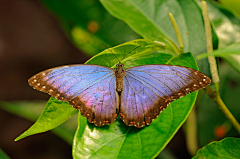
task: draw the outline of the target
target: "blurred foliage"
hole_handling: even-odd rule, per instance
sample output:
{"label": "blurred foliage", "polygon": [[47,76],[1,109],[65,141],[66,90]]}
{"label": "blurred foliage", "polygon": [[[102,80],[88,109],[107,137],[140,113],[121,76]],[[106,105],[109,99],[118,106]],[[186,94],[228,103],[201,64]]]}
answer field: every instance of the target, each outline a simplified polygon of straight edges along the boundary
{"label": "blurred foliage", "polygon": [[228,9],[232,9],[230,10],[234,12],[233,13],[237,16],[238,16],[239,19],[240,17],[240,10],[239,5],[240,7],[240,1],[238,0],[219,0],[220,3],[224,5],[224,6],[230,8]]}
{"label": "blurred foliage", "polygon": [[3,152],[0,148],[0,159],[10,159],[5,152]]}
{"label": "blurred foliage", "polygon": [[[199,134],[198,132],[199,143],[201,147],[212,141],[218,140],[223,138],[227,136],[234,136],[238,134],[234,127],[232,127],[228,120],[223,113],[212,99],[208,99],[210,98],[204,93],[203,95],[199,97],[197,101],[198,111],[198,120]],[[239,96],[240,92],[240,74],[228,65],[225,63],[220,66],[219,72],[221,81],[220,82],[220,93],[223,101],[225,102],[229,109],[238,121],[240,121],[240,110],[239,106],[240,100]],[[218,135],[218,133],[225,133],[222,135]],[[221,126],[222,130],[218,128]],[[225,131],[223,132],[218,132],[220,131]]]}
{"label": "blurred foliage", "polygon": [[132,40],[140,37],[127,26],[124,22],[112,17],[102,6],[98,0],[73,0],[69,1],[59,0],[41,0],[45,7],[52,11],[53,14],[56,15],[59,21],[66,33],[66,35],[79,49],[84,51],[87,55],[92,56],[100,52],[105,48],[102,43],[108,46],[114,46],[122,43],[126,41]]}
{"label": "blurred foliage", "polygon": [[[0,108],[11,113],[16,115],[17,116],[27,119],[33,122],[37,120],[41,114],[46,104],[46,101],[22,101],[8,102],[0,101]],[[56,128],[52,130],[55,133],[60,137],[70,144],[72,144],[72,142],[77,126],[77,116],[74,116],[76,117],[71,118]],[[32,132],[29,132],[28,135],[31,135]],[[55,99],[56,103],[57,102],[59,101]],[[49,120],[46,122],[49,123]],[[74,109],[73,109],[74,111],[76,110]]]}
{"label": "blurred foliage", "polygon": [[166,148],[162,151],[161,152],[156,158],[157,159],[177,159],[177,157],[175,157],[173,153],[169,150]]}

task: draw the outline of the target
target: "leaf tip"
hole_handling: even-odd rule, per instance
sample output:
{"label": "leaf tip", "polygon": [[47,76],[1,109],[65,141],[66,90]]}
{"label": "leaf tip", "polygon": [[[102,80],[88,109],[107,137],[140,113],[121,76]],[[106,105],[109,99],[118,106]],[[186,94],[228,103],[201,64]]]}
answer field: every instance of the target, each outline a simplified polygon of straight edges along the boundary
{"label": "leaf tip", "polygon": [[15,142],[21,140],[23,138],[22,135],[18,136],[14,141]]}

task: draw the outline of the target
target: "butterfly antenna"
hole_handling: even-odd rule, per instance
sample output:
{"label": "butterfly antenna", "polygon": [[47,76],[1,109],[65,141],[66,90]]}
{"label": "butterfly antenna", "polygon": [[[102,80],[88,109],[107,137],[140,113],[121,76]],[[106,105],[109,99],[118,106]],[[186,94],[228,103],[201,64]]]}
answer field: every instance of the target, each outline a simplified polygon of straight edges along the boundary
{"label": "butterfly antenna", "polygon": [[116,55],[112,52],[110,48],[109,48],[105,45],[102,43],[102,45],[106,47],[117,59],[119,63],[120,62]]}
{"label": "butterfly antenna", "polygon": [[138,46],[133,49],[128,53],[126,54],[122,60],[127,57],[130,53],[141,46],[140,44],[139,46]]}

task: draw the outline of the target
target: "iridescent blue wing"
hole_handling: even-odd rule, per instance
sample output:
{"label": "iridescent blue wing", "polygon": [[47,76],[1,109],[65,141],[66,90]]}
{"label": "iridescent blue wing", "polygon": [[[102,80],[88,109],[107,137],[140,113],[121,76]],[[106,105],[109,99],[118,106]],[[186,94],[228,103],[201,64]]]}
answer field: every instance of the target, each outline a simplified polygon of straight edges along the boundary
{"label": "iridescent blue wing", "polygon": [[75,108],[81,111],[81,114],[88,119],[89,122],[95,123],[95,125],[100,126],[107,124],[111,124],[116,118],[119,107],[116,91],[114,70],[110,68],[97,65],[69,65],[46,70],[35,75],[29,79],[29,83],[33,88],[43,92],[47,93],[61,101],[66,101]]}
{"label": "iridescent blue wing", "polygon": [[207,76],[200,72],[190,68],[180,66],[168,65],[145,65],[126,69],[124,79],[124,88],[121,97],[121,104],[120,115],[123,120],[126,124],[131,126],[142,127],[146,124],[149,125],[160,113],[163,110],[170,104],[170,102],[179,98],[183,97],[189,93],[205,87],[211,83],[211,80]]}

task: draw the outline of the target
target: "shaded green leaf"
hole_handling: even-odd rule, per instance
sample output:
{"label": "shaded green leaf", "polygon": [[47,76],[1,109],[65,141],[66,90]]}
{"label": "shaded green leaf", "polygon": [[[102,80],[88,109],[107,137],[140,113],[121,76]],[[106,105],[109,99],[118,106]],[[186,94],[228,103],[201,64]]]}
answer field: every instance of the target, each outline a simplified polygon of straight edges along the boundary
{"label": "shaded green leaf", "polygon": [[162,151],[161,152],[156,158],[157,159],[177,159],[177,156],[176,158],[175,154],[172,153],[170,149],[166,148]]}
{"label": "shaded green leaf", "polygon": [[240,157],[240,139],[238,138],[232,138],[228,137],[230,138],[226,138],[220,141],[217,141],[213,142],[202,148],[198,151],[196,156],[192,158],[197,159],[207,159],[205,158],[217,159],[221,158],[228,159],[239,159]]}
{"label": "shaded green leaf", "polygon": [[[119,118],[115,122],[108,126],[98,127],[94,126],[94,124],[88,123],[86,119],[79,114],[79,125],[75,137],[73,147],[73,157],[76,158],[152,158],[157,156],[167,144],[186,119],[193,105],[196,98],[197,92],[193,93],[189,94],[185,97],[175,101],[170,104],[167,109],[162,112],[157,119],[155,119],[151,125],[140,129],[138,128],[126,126]],[[103,64],[104,61],[108,62],[104,65],[113,68],[118,61],[111,53],[112,51],[120,60],[131,50],[141,43],[141,46],[128,55],[122,62],[125,68],[147,64],[172,64],[190,67],[197,69],[196,61],[194,59],[191,53],[186,53],[179,56],[164,53],[167,50],[161,49],[157,52],[154,46],[148,44],[152,43],[150,40],[136,40],[115,47],[105,51],[92,58],[88,63]]]}
{"label": "shaded green leaf", "polygon": [[234,54],[230,55],[222,56],[223,59],[236,70],[239,72],[240,72],[240,56],[239,55],[235,55]]}
{"label": "shaded green leaf", "polygon": [[52,129],[58,126],[73,116],[77,113],[77,110],[73,108],[66,102],[62,102],[52,97],[51,97],[45,107],[41,115],[35,123],[26,131],[14,140],[17,141],[25,137],[35,134],[47,131]]}

